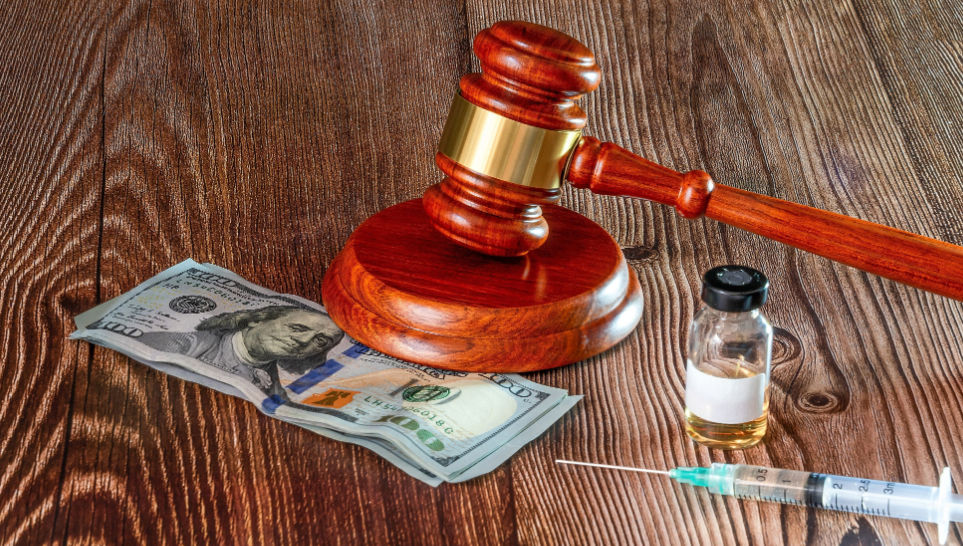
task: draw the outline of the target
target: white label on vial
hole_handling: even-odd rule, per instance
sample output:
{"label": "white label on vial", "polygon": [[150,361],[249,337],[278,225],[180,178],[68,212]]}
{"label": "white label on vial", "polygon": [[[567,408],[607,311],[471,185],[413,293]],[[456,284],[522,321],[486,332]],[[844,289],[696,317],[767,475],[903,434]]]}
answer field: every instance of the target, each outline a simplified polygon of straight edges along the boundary
{"label": "white label on vial", "polygon": [[766,374],[760,374],[745,378],[726,378],[710,375],[698,369],[689,361],[687,368],[685,403],[688,410],[704,420],[724,424],[739,424],[751,421],[763,415],[765,398]]}

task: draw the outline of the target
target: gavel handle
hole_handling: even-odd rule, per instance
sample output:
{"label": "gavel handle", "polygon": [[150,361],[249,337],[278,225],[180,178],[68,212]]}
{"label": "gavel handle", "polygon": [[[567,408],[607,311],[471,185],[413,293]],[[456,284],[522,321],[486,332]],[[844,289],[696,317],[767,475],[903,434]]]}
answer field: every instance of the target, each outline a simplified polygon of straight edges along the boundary
{"label": "gavel handle", "polygon": [[583,137],[572,158],[567,177],[574,186],[588,188],[595,193],[643,198],[676,207],[683,217],[696,218],[702,215],[853,267],[958,300],[963,300],[963,247],[954,245],[893,228],[714,183],[704,171],[681,173],[647,160],[611,143],[602,143],[592,137]]}

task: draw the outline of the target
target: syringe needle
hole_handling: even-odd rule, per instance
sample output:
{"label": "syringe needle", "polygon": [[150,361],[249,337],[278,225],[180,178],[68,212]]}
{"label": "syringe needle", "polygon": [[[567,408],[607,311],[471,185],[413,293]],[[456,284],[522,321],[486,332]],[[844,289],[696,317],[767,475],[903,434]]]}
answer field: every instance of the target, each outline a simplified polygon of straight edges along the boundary
{"label": "syringe needle", "polygon": [[564,460],[555,460],[556,463],[584,466],[603,468],[610,469],[640,472],[655,474],[669,475],[669,471],[663,471],[632,467],[619,466],[585,462]]}

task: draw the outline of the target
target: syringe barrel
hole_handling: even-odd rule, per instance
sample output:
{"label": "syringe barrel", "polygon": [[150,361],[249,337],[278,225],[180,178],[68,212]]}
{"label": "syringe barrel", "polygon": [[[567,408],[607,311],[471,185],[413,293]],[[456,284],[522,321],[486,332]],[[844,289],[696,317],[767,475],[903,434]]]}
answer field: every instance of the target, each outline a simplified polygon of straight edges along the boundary
{"label": "syringe barrel", "polygon": [[[749,465],[718,465],[728,467],[728,473],[732,475],[731,486],[731,491],[721,492],[735,497],[798,505],[816,505],[817,499],[811,498],[812,484],[809,483],[813,476],[820,476],[809,472]],[[718,463],[712,465],[714,470]]]}
{"label": "syringe barrel", "polygon": [[833,510],[937,523],[939,517],[937,506],[938,488],[900,483],[748,465],[727,465],[715,463],[712,472],[731,476],[730,485],[716,492],[741,498],[810,506]]}
{"label": "syringe barrel", "polygon": [[827,509],[876,515],[919,521],[937,522],[939,518],[937,507],[938,488],[926,486],[834,475],[825,475],[821,507]]}

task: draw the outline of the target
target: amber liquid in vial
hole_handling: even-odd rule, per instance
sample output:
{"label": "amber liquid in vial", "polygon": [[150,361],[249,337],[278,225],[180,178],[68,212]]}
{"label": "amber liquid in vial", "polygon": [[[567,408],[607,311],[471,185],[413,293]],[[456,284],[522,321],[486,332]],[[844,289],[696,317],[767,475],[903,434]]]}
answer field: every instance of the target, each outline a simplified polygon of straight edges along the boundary
{"label": "amber liquid in vial", "polygon": [[768,410],[768,399],[764,405],[763,414],[758,418],[748,422],[735,424],[718,423],[702,419],[687,409],[685,411],[686,424],[685,428],[688,435],[701,444],[711,448],[722,449],[740,449],[756,445],[765,435],[767,430]]}
{"label": "amber liquid in vial", "polygon": [[[767,429],[769,397],[768,389],[766,389],[762,412],[758,418],[742,423],[718,423],[704,419],[695,414],[686,407],[685,412],[685,429],[689,436],[699,443],[708,447],[718,449],[741,449],[752,446],[760,442],[766,434]],[[751,377],[757,374],[740,366],[736,372],[736,376]]]}

